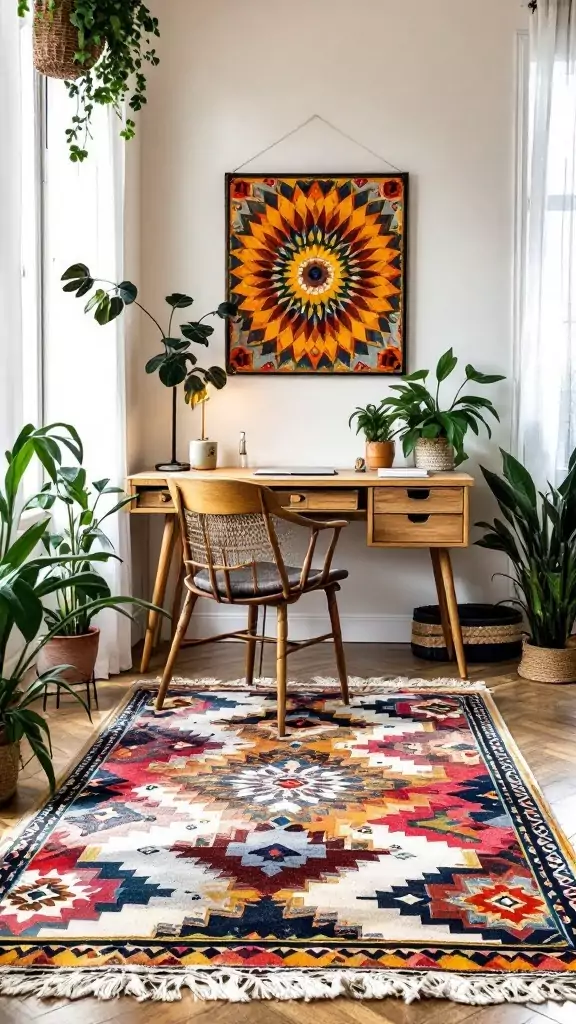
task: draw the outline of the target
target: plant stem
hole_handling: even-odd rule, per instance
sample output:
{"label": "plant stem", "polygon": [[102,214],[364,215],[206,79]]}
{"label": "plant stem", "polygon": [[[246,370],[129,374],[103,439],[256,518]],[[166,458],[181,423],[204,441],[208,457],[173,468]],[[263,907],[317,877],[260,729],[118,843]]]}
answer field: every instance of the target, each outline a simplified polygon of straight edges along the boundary
{"label": "plant stem", "polygon": [[205,435],[205,406],[206,402],[204,400],[201,404],[201,440],[206,440]]}

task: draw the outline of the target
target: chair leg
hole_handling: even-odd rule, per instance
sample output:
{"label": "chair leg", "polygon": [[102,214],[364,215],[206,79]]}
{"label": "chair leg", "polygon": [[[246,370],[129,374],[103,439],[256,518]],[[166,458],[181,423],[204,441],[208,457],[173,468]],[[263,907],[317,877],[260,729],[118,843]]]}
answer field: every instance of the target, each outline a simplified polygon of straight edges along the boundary
{"label": "chair leg", "polygon": [[181,613],[165,667],[155,705],[156,710],[162,710],[165,698],[173,673],[175,663],[183,640],[188,627],[192,612],[198,596],[190,591],[187,591],[183,609]]}
{"label": "chair leg", "polygon": [[341,689],[342,699],[346,706],[349,702],[349,697],[348,680],[341,627],[335,588],[331,586],[326,592],[329,612],[334,641],[337,666]]}
{"label": "chair leg", "polygon": [[246,685],[251,686],[253,682],[257,640],[258,609],[258,605],[248,605],[248,627],[249,635],[254,637],[254,639],[249,639],[246,644],[246,656],[245,667]]}
{"label": "chair leg", "polygon": [[278,732],[279,737],[285,737],[287,669],[287,604],[278,604],[277,609],[277,710]]}

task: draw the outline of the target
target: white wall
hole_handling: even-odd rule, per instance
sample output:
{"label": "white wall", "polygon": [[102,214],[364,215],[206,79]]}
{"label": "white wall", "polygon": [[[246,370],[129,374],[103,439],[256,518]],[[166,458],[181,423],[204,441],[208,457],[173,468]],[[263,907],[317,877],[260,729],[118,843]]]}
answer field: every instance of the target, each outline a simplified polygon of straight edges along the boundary
{"label": "white wall", "polygon": [[[161,314],[164,296],[173,290],[190,291],[201,314],[224,299],[224,176],[316,112],[411,176],[408,363],[411,370],[432,364],[451,344],[464,363],[470,361],[483,371],[511,373],[516,37],[526,27],[527,13],[518,0],[297,0],[245,0],[240,4],[231,0],[158,0],[153,4],[161,25],[160,66],[149,74],[149,104],[141,118],[141,298]],[[389,386],[382,378],[266,378],[233,378],[208,407],[209,434],[220,441],[223,465],[235,462],[239,429],[246,430],[251,464],[290,463],[350,465],[363,448],[346,424],[354,406],[381,399]],[[413,605],[435,599],[426,552],[391,553],[366,549],[363,524],[354,524],[340,547],[340,559],[351,571],[340,600],[347,639],[406,640]],[[319,172],[387,170],[385,164],[317,121],[244,168],[254,172]],[[169,452],[169,393],[142,371],[138,379],[138,435],[132,446],[134,470],[150,466]],[[477,548],[454,556],[461,600],[498,599],[506,590],[489,580],[499,563]],[[510,386],[502,385],[492,393],[504,421],[491,446],[485,437],[469,447],[474,458],[463,467],[476,471],[478,458],[492,466],[498,462],[497,444],[509,445]],[[198,422],[182,401],[179,416],[182,458],[189,438],[198,435]],[[140,345],[132,357],[142,365],[159,347],[143,322]],[[480,487],[473,500],[473,520],[490,513],[488,497]],[[211,351],[214,363],[224,360],[223,330],[219,327]],[[306,607],[313,616],[323,611],[315,596]],[[154,529],[148,558],[155,562],[156,540]]]}

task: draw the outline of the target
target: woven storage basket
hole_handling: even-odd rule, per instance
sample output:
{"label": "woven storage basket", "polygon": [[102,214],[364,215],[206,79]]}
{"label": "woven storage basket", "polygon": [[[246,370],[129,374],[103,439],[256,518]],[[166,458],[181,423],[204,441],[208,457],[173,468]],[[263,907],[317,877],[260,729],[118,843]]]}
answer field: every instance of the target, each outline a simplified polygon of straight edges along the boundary
{"label": "woven storage basket", "polygon": [[93,66],[102,54],[105,45],[92,50],[92,58],[81,65],[74,60],[74,56],[78,49],[78,29],[70,23],[72,0],[57,0],[57,6],[52,12],[48,11],[47,0],[36,0],[35,6],[36,14],[34,21],[34,65],[36,70],[48,77],[66,80],[74,80],[82,76],[86,70]]}
{"label": "woven storage basket", "polygon": [[[522,617],[519,611],[502,605],[480,604],[462,604],[458,606],[466,655],[469,663],[496,662],[519,658],[522,652],[522,640],[523,632]],[[439,605],[432,605],[415,608],[412,629],[412,651],[417,657],[431,661],[447,661],[448,655],[442,630]]]}
{"label": "woven storage basket", "polygon": [[570,641],[567,647],[560,649],[538,647],[525,639],[522,651],[522,658],[517,672],[521,677],[532,681],[548,683],[576,683],[576,644]]}
{"label": "woven storage basket", "polygon": [[415,448],[415,464],[417,468],[433,471],[450,471],[454,470],[454,449],[445,438],[437,438],[433,439],[423,438],[419,438],[416,443]]}
{"label": "woven storage basket", "polygon": [[0,745],[0,804],[7,802],[15,793],[17,785],[20,760],[20,746],[18,742],[13,744],[8,744]]}

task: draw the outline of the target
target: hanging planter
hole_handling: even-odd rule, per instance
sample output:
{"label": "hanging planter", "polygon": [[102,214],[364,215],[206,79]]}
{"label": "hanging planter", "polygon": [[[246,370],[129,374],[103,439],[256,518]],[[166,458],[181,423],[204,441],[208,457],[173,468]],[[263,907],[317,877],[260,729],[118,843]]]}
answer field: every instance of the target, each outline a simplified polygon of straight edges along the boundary
{"label": "hanging planter", "polygon": [[56,8],[51,11],[49,0],[37,0],[35,7],[33,47],[34,66],[39,73],[51,78],[73,81],[81,77],[92,67],[103,53],[104,43],[93,47],[82,65],[77,58],[79,47],[78,30],[70,21],[74,0],[61,0]]}
{"label": "hanging planter", "polygon": [[121,119],[121,136],[127,141],[135,136],[135,123],[131,116],[124,116],[124,106],[132,113],[139,111],[146,102],[146,63],[155,66],[160,62],[150,41],[159,35],[158,21],[140,0],[68,0],[16,0],[20,17],[34,9],[34,64],[39,72],[51,78],[64,80],[73,104],[72,124],[66,131],[71,161],[80,162],[88,157],[87,142],[91,138],[90,126],[95,104],[111,106]]}

